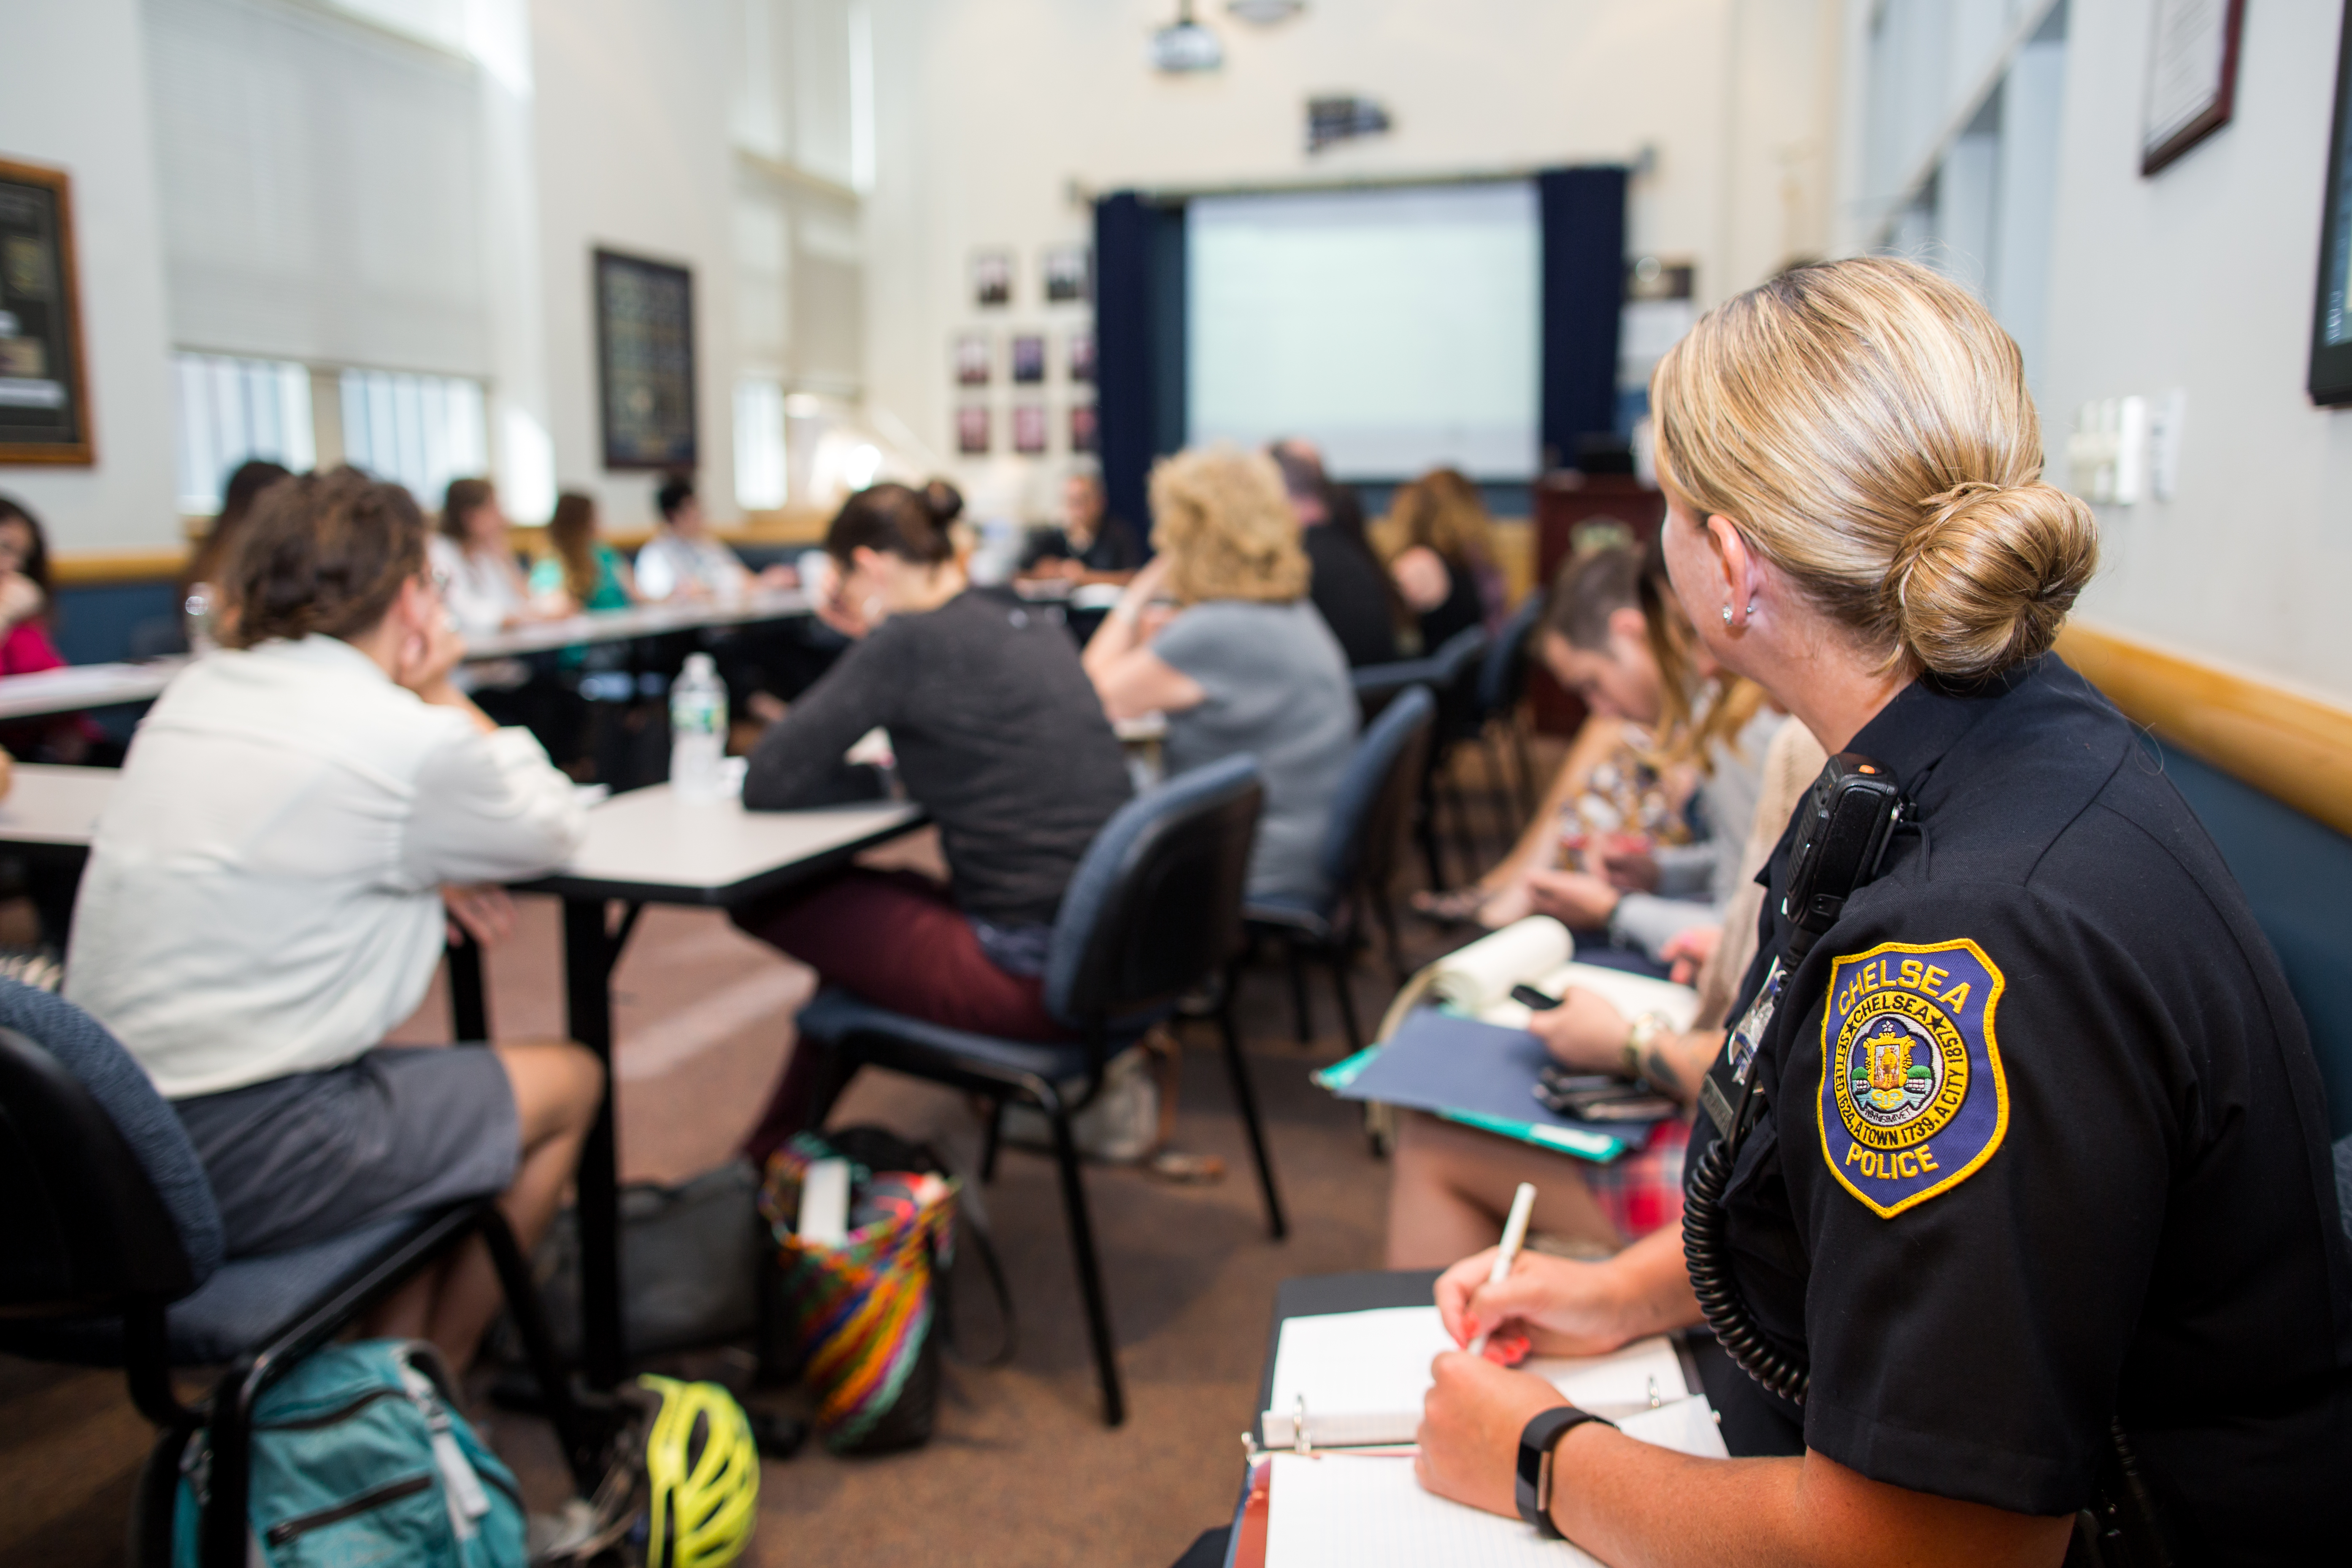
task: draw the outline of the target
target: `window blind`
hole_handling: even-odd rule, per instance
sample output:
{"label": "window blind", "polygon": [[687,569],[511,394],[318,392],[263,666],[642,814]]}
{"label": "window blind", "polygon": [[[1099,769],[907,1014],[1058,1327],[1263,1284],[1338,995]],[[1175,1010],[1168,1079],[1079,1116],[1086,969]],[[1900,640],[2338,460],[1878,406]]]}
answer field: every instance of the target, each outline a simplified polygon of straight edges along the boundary
{"label": "window blind", "polygon": [[481,115],[475,67],[457,56],[289,0],[144,0],[173,334],[180,346],[255,357],[486,376],[490,370],[480,211]]}

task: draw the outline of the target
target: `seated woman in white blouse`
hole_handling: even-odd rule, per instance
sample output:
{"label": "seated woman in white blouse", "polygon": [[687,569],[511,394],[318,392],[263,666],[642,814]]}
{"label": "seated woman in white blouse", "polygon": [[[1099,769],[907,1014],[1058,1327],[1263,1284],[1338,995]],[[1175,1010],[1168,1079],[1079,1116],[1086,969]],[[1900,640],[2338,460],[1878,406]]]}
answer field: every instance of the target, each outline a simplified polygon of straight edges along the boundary
{"label": "seated woman in white blouse", "polygon": [[[461,633],[480,637],[540,617],[494,487],[486,479],[462,477],[447,485],[438,530],[427,545],[432,568],[442,575],[444,599]],[[549,614],[569,614],[574,607],[564,595],[544,607]]]}
{"label": "seated woman in white blouse", "polygon": [[[568,858],[585,826],[572,787],[525,731],[496,728],[448,679],[464,648],[426,563],[425,524],[408,492],[349,469],[280,482],[258,504],[222,579],[234,608],[226,647],[194,663],[160,698],[137,734],[93,845],[70,942],[66,994],[109,1026],[175,1107],[215,1186],[231,1257],[284,1251],[465,1196],[495,1194],[526,1248],[549,1224],[601,1098],[595,1058],[569,1042],[503,1043],[488,1048],[387,1047],[379,1043],[422,1002],[442,952],[447,906],[482,941],[503,935],[512,913],[497,884],[544,872]],[[373,1332],[431,1338],[462,1369],[499,1300],[487,1251],[478,1243],[381,1309]]]}

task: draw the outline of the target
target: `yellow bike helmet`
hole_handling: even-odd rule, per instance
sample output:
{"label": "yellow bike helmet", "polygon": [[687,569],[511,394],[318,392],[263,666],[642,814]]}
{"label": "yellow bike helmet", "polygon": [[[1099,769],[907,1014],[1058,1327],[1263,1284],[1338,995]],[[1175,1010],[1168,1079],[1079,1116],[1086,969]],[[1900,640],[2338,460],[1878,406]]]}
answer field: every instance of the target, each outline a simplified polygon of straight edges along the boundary
{"label": "yellow bike helmet", "polygon": [[636,1381],[659,1402],[645,1437],[644,1465],[649,1500],[645,1568],[719,1568],[734,1561],[750,1542],[755,1528],[760,1458],[746,1415],[723,1386],[709,1382],[688,1383],[648,1373]]}

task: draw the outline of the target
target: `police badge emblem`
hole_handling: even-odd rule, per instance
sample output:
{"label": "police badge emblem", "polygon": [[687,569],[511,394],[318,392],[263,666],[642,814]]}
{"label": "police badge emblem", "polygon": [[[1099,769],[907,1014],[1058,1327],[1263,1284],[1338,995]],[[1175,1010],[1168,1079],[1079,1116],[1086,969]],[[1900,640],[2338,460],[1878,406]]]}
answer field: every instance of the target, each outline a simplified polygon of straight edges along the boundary
{"label": "police badge emblem", "polygon": [[1823,1069],[1819,1118],[1825,1162],[1841,1184],[1882,1217],[1891,1217],[1955,1186],[1992,1157],[2005,1134],[2009,1108],[1995,1033],[1995,1013],[2005,983],[2000,970],[1972,941],[1963,940],[1930,945],[1887,943],[1833,963],[1823,1023]]}

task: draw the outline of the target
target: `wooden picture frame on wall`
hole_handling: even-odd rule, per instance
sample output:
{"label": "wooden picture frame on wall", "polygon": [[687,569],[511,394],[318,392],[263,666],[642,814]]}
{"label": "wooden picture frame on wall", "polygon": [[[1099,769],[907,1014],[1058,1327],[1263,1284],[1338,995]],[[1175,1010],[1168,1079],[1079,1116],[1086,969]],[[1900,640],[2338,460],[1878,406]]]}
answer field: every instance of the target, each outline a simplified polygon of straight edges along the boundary
{"label": "wooden picture frame on wall", "polygon": [[2314,402],[2325,407],[2352,404],[2352,0],[2347,0],[2336,79],[2326,175],[2307,388]]}
{"label": "wooden picture frame on wall", "polygon": [[691,273],[688,268],[600,248],[593,251],[593,290],[599,375],[599,410],[604,468],[609,470],[692,470],[698,462]]}
{"label": "wooden picture frame on wall", "polygon": [[0,160],[0,463],[91,466],[95,457],[79,305],[69,177],[64,171]]}
{"label": "wooden picture frame on wall", "polygon": [[2143,121],[2141,175],[2151,177],[2225,125],[2232,119],[2245,0],[2156,0]]}

